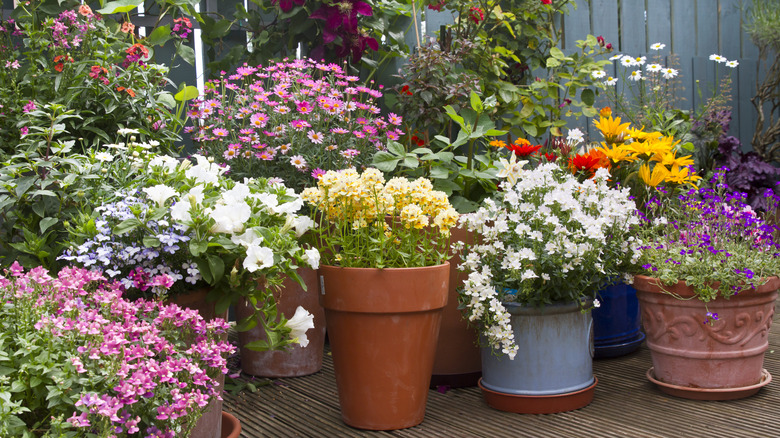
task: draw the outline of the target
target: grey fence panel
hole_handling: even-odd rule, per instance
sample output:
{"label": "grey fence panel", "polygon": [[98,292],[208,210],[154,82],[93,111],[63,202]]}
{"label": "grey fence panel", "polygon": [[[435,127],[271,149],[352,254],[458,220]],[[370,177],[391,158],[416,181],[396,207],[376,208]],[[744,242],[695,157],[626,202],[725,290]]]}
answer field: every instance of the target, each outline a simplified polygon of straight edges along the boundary
{"label": "grey fence panel", "polygon": [[646,31],[645,8],[645,4],[644,0],[621,0],[619,3],[619,15],[620,21],[619,25],[620,33],[620,50],[635,55],[645,52],[647,50]]}
{"label": "grey fence panel", "polygon": [[649,50],[649,45],[660,42],[666,44],[668,48],[670,44],[670,37],[672,33],[671,25],[672,25],[671,0],[651,0],[647,2],[647,41]]}

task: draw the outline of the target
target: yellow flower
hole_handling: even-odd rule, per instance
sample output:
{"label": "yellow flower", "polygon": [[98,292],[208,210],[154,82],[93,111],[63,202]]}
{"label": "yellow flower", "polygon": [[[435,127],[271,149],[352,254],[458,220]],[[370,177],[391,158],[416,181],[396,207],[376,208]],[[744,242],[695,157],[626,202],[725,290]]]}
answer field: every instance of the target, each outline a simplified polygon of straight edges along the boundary
{"label": "yellow flower", "polygon": [[644,128],[640,129],[628,128],[628,133],[633,140],[642,142],[643,141],[650,141],[659,139],[664,135],[659,132],[650,132],[648,133],[643,131]]}
{"label": "yellow flower", "polygon": [[612,111],[610,107],[608,106],[606,106],[599,111],[599,113],[601,117],[609,117],[612,115]]}
{"label": "yellow flower", "polygon": [[615,146],[611,148],[607,146],[606,142],[602,142],[602,147],[596,148],[601,152],[607,157],[614,163],[618,163],[624,161],[628,162],[632,162],[637,159],[635,156],[631,155],[631,151],[624,145]]}
{"label": "yellow flower", "polygon": [[610,116],[606,117],[602,116],[598,121],[594,121],[594,125],[600,130],[606,142],[610,144],[622,143],[628,136],[626,130],[630,127],[630,123],[621,124],[621,120],[620,117],[613,118]]}
{"label": "yellow flower", "polygon": [[503,148],[506,147],[506,143],[504,141],[500,140],[494,140],[488,143],[490,144],[488,145],[499,148]]}
{"label": "yellow flower", "polygon": [[689,168],[680,166],[674,165],[669,173],[665,179],[665,181],[679,184],[692,183],[702,178],[701,177],[691,172]]}
{"label": "yellow flower", "polygon": [[427,216],[423,214],[422,210],[417,204],[411,204],[404,207],[401,211],[400,218],[406,229],[414,228],[421,229],[425,227],[429,224],[429,220]]}
{"label": "yellow flower", "polygon": [[653,157],[657,155],[661,156],[668,153],[671,153],[671,145],[664,141],[660,140],[655,141],[635,142],[626,145],[627,150],[631,152],[636,158],[646,154],[647,157]]}
{"label": "yellow flower", "polygon": [[658,164],[655,165],[651,174],[650,168],[648,164],[643,164],[640,168],[639,172],[639,176],[648,186],[655,187],[662,182],[663,182],[669,173],[668,169],[662,165]]}

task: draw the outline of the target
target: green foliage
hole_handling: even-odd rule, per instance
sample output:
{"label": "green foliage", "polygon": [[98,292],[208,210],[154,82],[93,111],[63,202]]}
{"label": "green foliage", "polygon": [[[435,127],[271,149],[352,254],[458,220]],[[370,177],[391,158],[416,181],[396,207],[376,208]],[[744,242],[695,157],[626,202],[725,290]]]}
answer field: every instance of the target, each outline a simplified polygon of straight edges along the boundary
{"label": "green foliage", "polygon": [[[160,141],[169,146],[178,140],[183,121],[174,100],[169,97],[177,90],[167,77],[170,67],[153,63],[154,48],[131,33],[123,33],[118,22],[109,17],[99,18],[90,11],[79,12],[79,1],[48,1],[22,3],[13,12],[14,25],[0,20],[0,66],[0,96],[0,148],[6,153],[12,153],[25,128],[31,123],[28,113],[30,105],[59,104],[68,109],[78,109],[78,116],[63,121],[68,140],[74,140],[74,151],[82,152],[101,143],[109,142],[118,127],[138,129],[140,139]],[[160,37],[163,31],[155,30],[148,39],[152,44],[182,46],[182,38],[168,39]],[[124,10],[132,6],[122,7],[115,2],[109,2],[104,9]],[[125,21],[129,23],[129,14],[125,13]]]}
{"label": "green foliage", "polygon": [[437,135],[431,144],[431,148],[409,146],[408,148],[397,142],[391,142],[386,150],[375,153],[373,165],[384,172],[432,179],[434,188],[447,194],[454,208],[461,213],[476,211],[483,199],[491,195],[496,189],[496,168],[493,164],[493,155],[490,148],[486,143],[486,139],[506,134],[506,132],[497,130],[494,123],[487,114],[496,104],[496,99],[492,96],[484,102],[472,91],[469,97],[470,108],[465,108],[458,113],[451,105],[444,106],[445,114],[458,128],[458,136],[453,142],[446,136]]}

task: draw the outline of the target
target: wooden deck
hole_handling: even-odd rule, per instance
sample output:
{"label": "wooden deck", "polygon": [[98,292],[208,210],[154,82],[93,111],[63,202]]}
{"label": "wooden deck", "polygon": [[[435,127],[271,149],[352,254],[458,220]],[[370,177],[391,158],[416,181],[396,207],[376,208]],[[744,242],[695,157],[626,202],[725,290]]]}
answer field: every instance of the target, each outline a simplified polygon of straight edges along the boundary
{"label": "wooden deck", "polygon": [[443,391],[430,390],[425,419],[421,425],[403,430],[383,432],[362,431],[348,427],[341,421],[332,363],[327,347],[323,370],[311,376],[275,380],[252,393],[245,391],[236,396],[225,394],[225,410],[237,416],[242,424],[242,437],[471,437],[727,437],[780,437],[780,308],[776,314],[764,366],[777,379],[750,398],[735,401],[717,402],[694,401],[675,398],[662,393],[646,379],[645,374],[652,363],[646,345],[635,353],[619,358],[594,361],[594,372],[599,380],[593,403],[586,407],[572,412],[548,415],[521,415],[497,411],[487,406],[478,388],[462,388]]}

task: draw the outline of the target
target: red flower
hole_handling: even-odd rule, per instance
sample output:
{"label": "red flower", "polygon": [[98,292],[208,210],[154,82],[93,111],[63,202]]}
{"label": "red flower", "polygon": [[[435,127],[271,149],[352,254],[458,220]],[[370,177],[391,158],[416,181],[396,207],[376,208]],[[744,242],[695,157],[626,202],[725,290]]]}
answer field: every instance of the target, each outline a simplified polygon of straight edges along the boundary
{"label": "red flower", "polygon": [[59,55],[54,58],[55,65],[54,68],[57,72],[62,72],[64,68],[64,62],[66,61],[73,62],[74,60],[68,56],[66,55]]}
{"label": "red flower", "polygon": [[544,155],[548,162],[554,162],[557,160],[558,156],[554,153],[545,153]]}
{"label": "red flower", "polygon": [[126,92],[129,96],[134,97],[136,97],[136,93],[131,89],[120,86],[119,86],[116,88],[118,92],[122,92],[122,91]]}
{"label": "red flower", "polygon": [[552,0],[541,0],[541,3],[547,5],[548,5],[552,4]]}
{"label": "red flower", "polygon": [[410,95],[414,94],[410,91],[410,87],[408,85],[404,85],[401,90],[401,94],[412,96]]}
{"label": "red flower", "polygon": [[470,9],[469,16],[474,22],[478,24],[480,22],[484,20],[484,13],[480,8],[476,7],[471,7]]}
{"label": "red flower", "polygon": [[518,157],[524,157],[529,156],[534,153],[538,151],[542,148],[542,145],[518,144],[507,145],[507,148],[514,152]]}
{"label": "red flower", "polygon": [[601,152],[593,148],[592,150],[584,154],[578,154],[569,159],[569,166],[572,173],[586,172],[592,177],[596,170],[604,167],[609,168],[610,162],[608,158]]}

